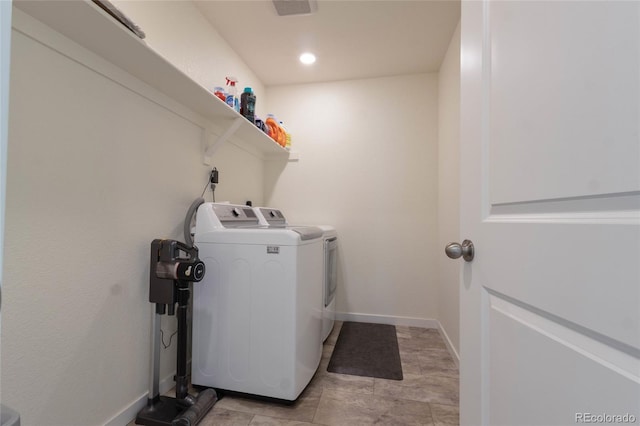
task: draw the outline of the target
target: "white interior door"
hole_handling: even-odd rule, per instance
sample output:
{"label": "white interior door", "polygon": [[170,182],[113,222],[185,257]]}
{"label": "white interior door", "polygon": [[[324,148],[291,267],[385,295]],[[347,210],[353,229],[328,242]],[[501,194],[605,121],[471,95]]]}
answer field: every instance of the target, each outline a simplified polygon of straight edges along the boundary
{"label": "white interior door", "polygon": [[474,241],[476,259],[461,266],[461,423],[469,425],[565,425],[585,423],[640,423],[640,2],[536,1],[463,2],[461,54],[461,237]]}

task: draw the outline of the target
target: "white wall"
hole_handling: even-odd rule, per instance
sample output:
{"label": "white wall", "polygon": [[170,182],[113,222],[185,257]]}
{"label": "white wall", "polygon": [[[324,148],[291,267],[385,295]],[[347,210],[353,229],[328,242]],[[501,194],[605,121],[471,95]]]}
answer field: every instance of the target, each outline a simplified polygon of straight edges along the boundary
{"label": "white wall", "polygon": [[[153,49],[198,83],[210,90],[217,86],[224,86],[226,76],[234,76],[239,79],[238,94],[247,86],[252,87],[258,99],[256,103],[256,113],[261,116],[265,116],[265,92],[264,85],[204,17],[191,1],[133,1],[120,0],[112,2],[141,28],[146,34],[145,42]],[[219,170],[220,182],[216,189],[215,200],[243,204],[248,200],[253,201],[254,205],[263,203],[263,163],[251,155],[233,145],[225,144],[213,156],[211,165]],[[206,200],[211,201],[208,189]]]}
{"label": "white wall", "polygon": [[142,28],[146,35],[146,41],[151,47],[200,84],[211,90],[216,86],[225,86],[225,77],[232,76],[238,77],[238,93],[240,94],[246,86],[252,87],[257,97],[256,112],[259,116],[264,116],[265,93],[263,84],[199,11],[191,1],[140,1],[118,0],[112,2],[123,12]]}
{"label": "white wall", "polygon": [[267,203],[283,209],[293,223],[325,223],[335,225],[339,234],[339,276],[337,298],[338,312],[424,319],[432,319],[437,317],[437,283],[435,255],[437,236],[437,74],[418,74],[385,78],[275,87],[267,88],[268,108],[282,118],[293,136],[292,149],[300,154],[300,162],[291,162],[283,169],[279,163],[268,166],[265,193]]}
{"label": "white wall", "polygon": [[[148,299],[149,246],[152,239],[160,237],[182,239],[182,221],[189,203],[201,193],[210,169],[202,165],[201,144],[202,128],[197,119],[173,113],[170,100],[161,105],[150,100],[135,79],[118,78],[119,72],[110,73],[110,66],[71,42],[61,42],[68,57],[14,30],[12,48],[6,228],[6,242],[2,315],[2,376],[3,402],[20,412],[23,425],[95,425],[112,421],[116,424],[131,420],[135,403],[144,402],[148,381],[150,306]],[[215,155],[214,160],[222,175],[217,198],[240,202],[246,199],[263,201],[262,162],[232,145],[225,145]],[[169,376],[175,366],[175,337],[170,348],[162,351],[162,378]],[[176,28],[198,30],[207,23],[175,13],[172,24]],[[36,26],[49,41],[57,37],[22,13],[22,21]],[[170,334],[175,328],[175,321],[163,319],[163,328]],[[218,39],[210,41],[225,56],[225,47]]]}
{"label": "white wall", "polygon": [[439,71],[438,86],[438,179],[438,243],[437,260],[439,292],[438,297],[439,320],[456,352],[459,352],[459,270],[461,262],[448,259],[444,253],[444,247],[448,242],[461,241],[459,230],[459,185],[460,181],[459,156],[460,68],[460,25],[458,25],[450,43],[447,53]]}
{"label": "white wall", "polygon": [[[9,86],[10,58],[11,18],[12,2],[10,1],[0,2],[0,291],[2,287],[3,277],[3,260],[5,208],[7,149],[8,142]],[[0,402],[2,400],[0,392]]]}

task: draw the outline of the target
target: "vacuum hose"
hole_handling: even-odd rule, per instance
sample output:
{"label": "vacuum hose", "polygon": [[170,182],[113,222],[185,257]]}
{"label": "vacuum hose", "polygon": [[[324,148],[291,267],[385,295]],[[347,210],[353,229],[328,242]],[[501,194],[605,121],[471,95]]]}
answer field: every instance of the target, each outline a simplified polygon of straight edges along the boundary
{"label": "vacuum hose", "polygon": [[172,426],[192,426],[197,425],[213,406],[217,401],[217,395],[215,391],[209,388],[199,393],[195,403],[172,421]]}
{"label": "vacuum hose", "polygon": [[187,211],[184,223],[184,238],[187,245],[191,246],[195,245],[194,244],[193,238],[191,234],[191,224],[194,216],[197,211],[198,207],[205,202],[204,198],[200,197],[195,199],[192,203]]}

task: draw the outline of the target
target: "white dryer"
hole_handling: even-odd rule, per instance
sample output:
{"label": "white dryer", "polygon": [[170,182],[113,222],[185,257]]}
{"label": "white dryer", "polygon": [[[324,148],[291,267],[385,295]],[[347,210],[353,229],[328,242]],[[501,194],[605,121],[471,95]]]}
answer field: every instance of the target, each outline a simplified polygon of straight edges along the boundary
{"label": "white dryer", "polygon": [[[335,297],[337,286],[337,251],[338,247],[337,232],[333,226],[327,225],[317,225],[323,232],[323,247],[322,300],[323,308],[322,343],[326,340],[334,327],[335,321],[335,306],[336,302]],[[290,226],[282,211],[278,209],[266,207],[255,207],[254,210],[259,219],[261,225],[277,228],[285,228]]]}
{"label": "white dryer", "polygon": [[317,226],[323,231],[323,247],[324,251],[323,260],[323,313],[322,342],[326,340],[333,329],[335,323],[336,309],[336,295],[338,275],[337,276],[338,259],[337,255],[338,249],[338,237],[336,229],[330,225],[321,225]]}
{"label": "white dryer", "polygon": [[192,356],[192,384],[291,401],[296,399],[312,378],[319,365],[321,356],[322,308],[318,302],[322,292],[322,255],[323,247],[322,230],[314,227],[292,227],[279,229],[260,226],[257,216],[250,207],[240,205],[205,203],[197,211],[194,241],[199,250],[200,259],[206,263],[205,285],[194,286]]}

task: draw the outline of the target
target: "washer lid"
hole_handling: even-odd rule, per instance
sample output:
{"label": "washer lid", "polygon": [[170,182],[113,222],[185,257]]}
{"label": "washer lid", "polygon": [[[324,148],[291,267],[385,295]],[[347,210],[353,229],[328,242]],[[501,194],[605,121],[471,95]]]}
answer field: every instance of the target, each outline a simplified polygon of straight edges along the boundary
{"label": "washer lid", "polygon": [[202,249],[200,245],[209,243],[216,244],[251,245],[264,245],[297,246],[311,244],[317,244],[322,245],[323,238],[313,238],[314,233],[302,231],[305,235],[300,234],[292,229],[281,229],[265,227],[261,228],[245,227],[238,227],[234,228],[224,228],[212,229],[208,231],[196,232],[194,239],[195,244]]}
{"label": "washer lid", "polygon": [[302,226],[298,227],[296,226],[286,228],[299,234],[302,241],[319,238],[323,236],[323,230],[317,227],[309,226]]}

